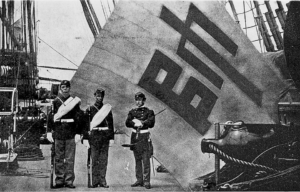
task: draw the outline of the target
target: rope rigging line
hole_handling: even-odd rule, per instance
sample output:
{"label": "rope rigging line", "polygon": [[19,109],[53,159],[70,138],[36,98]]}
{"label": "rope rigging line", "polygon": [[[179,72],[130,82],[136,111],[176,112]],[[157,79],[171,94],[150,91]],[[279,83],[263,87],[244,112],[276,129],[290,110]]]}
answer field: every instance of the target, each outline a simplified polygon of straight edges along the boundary
{"label": "rope rigging line", "polygon": [[[255,8],[250,8],[249,10],[245,12],[237,13],[237,15],[239,15],[250,12],[251,11],[255,10]],[[258,4],[260,7],[260,5],[264,5],[264,3],[262,4]],[[252,4],[251,0],[250,3]],[[249,6],[249,5],[248,4],[248,6]]]}
{"label": "rope rigging line", "polygon": [[209,148],[214,152],[212,153],[219,155],[225,159],[235,163],[243,165],[252,167],[259,168],[266,170],[270,172],[278,172],[278,171],[274,169],[263,165],[251,163],[252,162],[248,162],[234,158],[226,154],[219,149],[215,146],[211,144],[209,144]]}
{"label": "rope rigging line", "polygon": [[246,30],[245,28],[246,32],[246,36],[248,36],[247,33],[247,27],[246,29],[247,25],[247,21],[245,9],[245,1],[243,0],[244,16],[245,26]]}
{"label": "rope rigging line", "polygon": [[[257,25],[255,18],[254,20],[257,34],[260,47],[261,51],[262,52],[263,52],[261,40],[259,33],[258,27],[258,23]],[[252,7],[252,3],[250,0],[250,7],[252,11],[253,18],[254,18],[254,14],[253,9],[255,8]],[[257,41],[256,39],[255,41]],[[253,40],[252,42],[254,42]]]}
{"label": "rope rigging line", "polygon": [[18,143],[30,129],[37,123],[39,122],[37,121],[35,122],[22,134],[15,143],[14,146],[17,146]]}
{"label": "rope rigging line", "polygon": [[[300,165],[295,165],[297,166],[292,167],[280,172],[275,173],[271,175],[261,178],[251,180],[238,183],[235,183],[234,186],[245,185],[247,185],[249,188],[251,185],[252,189],[253,187],[258,188],[260,186],[265,185],[266,180],[268,180],[273,179],[277,177],[278,179],[282,180],[282,176],[286,175],[287,174],[291,174],[291,173],[296,171],[300,169]],[[257,182],[264,181],[264,183],[259,183]],[[259,184],[256,184],[257,183]]]}
{"label": "rope rigging line", "polygon": [[105,21],[109,18],[108,17],[104,7],[102,3],[102,1],[100,1],[102,9],[103,15],[104,13]]}
{"label": "rope rigging line", "polygon": [[38,36],[39,40],[41,40],[43,42],[52,49],[56,52],[67,60],[71,63],[75,65],[76,67],[80,67],[66,57],[59,52],[47,43],[42,39],[39,37]]}
{"label": "rope rigging line", "polygon": [[254,11],[252,10],[256,8],[251,8],[253,9],[249,9],[248,11],[240,12],[242,13],[237,13],[237,15],[241,15],[247,13],[251,11]]}
{"label": "rope rigging line", "polygon": [[[257,156],[251,163],[253,163],[263,155],[269,151],[276,148],[282,146],[290,144],[288,143],[283,143],[285,144],[280,144],[272,147],[264,151]],[[238,178],[246,172],[241,172],[239,175],[228,181],[222,183],[217,186],[221,186],[232,182]]]}
{"label": "rope rigging line", "polygon": [[247,29],[252,28],[258,26],[256,24],[251,26],[249,26],[242,29]]}
{"label": "rope rigging line", "polygon": [[111,9],[109,3],[109,1],[107,0],[108,10],[109,8],[109,12],[111,15]]}

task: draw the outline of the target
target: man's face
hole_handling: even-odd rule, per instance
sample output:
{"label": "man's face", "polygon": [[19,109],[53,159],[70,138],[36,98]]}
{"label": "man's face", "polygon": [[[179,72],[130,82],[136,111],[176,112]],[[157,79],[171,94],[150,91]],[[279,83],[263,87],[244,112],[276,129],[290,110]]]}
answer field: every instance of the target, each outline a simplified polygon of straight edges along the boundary
{"label": "man's face", "polygon": [[61,85],[61,89],[62,93],[69,93],[70,89],[71,88],[65,85]]}
{"label": "man's face", "polygon": [[136,98],[135,102],[136,100],[136,105],[139,107],[143,106],[145,101],[143,98]]}
{"label": "man's face", "polygon": [[100,94],[96,94],[95,97],[97,102],[103,102],[104,96],[105,95]]}

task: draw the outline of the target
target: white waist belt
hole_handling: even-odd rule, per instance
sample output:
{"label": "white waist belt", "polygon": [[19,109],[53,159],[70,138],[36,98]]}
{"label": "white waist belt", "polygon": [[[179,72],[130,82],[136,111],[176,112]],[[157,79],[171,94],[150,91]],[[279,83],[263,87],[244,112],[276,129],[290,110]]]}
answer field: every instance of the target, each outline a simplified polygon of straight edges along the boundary
{"label": "white waist belt", "polygon": [[59,121],[69,123],[70,122],[74,122],[74,119],[62,119]]}
{"label": "white waist belt", "polygon": [[94,130],[99,130],[97,131],[105,130],[109,130],[109,128],[107,127],[95,127],[91,129]]}
{"label": "white waist belt", "polygon": [[[149,132],[148,128],[147,130],[140,130],[139,133],[148,133]],[[136,133],[137,132],[134,128],[132,131],[132,132]]]}

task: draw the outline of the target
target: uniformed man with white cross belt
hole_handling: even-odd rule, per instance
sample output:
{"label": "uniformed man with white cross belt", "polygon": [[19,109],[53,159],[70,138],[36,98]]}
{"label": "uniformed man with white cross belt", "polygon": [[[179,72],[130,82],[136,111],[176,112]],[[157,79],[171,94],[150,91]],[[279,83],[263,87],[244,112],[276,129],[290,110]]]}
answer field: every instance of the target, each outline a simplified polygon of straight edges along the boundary
{"label": "uniformed man with white cross belt", "polygon": [[94,95],[96,100],[94,105],[87,108],[86,112],[89,116],[90,121],[90,125],[88,129],[88,134],[85,133],[83,139],[83,143],[87,148],[91,147],[92,171],[92,188],[101,187],[106,188],[110,188],[106,181],[106,176],[108,161],[108,155],[110,140],[113,141],[114,139],[114,134],[113,115],[111,110],[111,106],[108,104],[103,105],[103,101],[105,94],[105,89],[100,88],[95,91]]}
{"label": "uniformed man with white cross belt", "polygon": [[134,187],[143,186],[147,189],[151,189],[150,182],[150,174],[151,170],[150,163],[150,159],[153,154],[153,149],[152,142],[150,136],[149,128],[153,128],[155,123],[155,118],[154,111],[147,108],[144,105],[146,98],[144,94],[140,92],[135,94],[135,99],[137,107],[133,109],[129,112],[125,123],[128,128],[132,128],[131,142],[132,146],[130,149],[133,151],[135,159],[136,167],[135,169],[137,181],[130,186]]}
{"label": "uniformed man with white cross belt", "polygon": [[63,80],[58,88],[60,88],[58,96],[54,99],[53,104],[53,118],[49,124],[49,131],[47,134],[47,138],[50,142],[54,143],[55,175],[56,175],[54,188],[63,188],[61,187],[76,188],[73,184],[75,177],[74,169],[75,157],[76,144],[81,140],[82,128],[78,126],[79,118],[81,112],[80,108],[80,104],[81,100],[77,97],[70,97],[70,87],[71,89],[70,81],[66,80]]}

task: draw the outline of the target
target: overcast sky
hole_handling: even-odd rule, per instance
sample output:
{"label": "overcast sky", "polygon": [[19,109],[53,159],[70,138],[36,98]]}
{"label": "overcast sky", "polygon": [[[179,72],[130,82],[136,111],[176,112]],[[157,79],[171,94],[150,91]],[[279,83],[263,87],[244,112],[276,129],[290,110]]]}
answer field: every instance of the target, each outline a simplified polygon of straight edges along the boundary
{"label": "overcast sky", "polygon": [[[36,0],[37,13],[38,35],[40,39],[38,46],[38,66],[54,66],[58,67],[76,69],[81,63],[90,48],[94,42],[94,38],[85,18],[85,17],[80,0],[53,0],[49,1],[45,0]],[[100,0],[90,0],[96,13],[102,27],[105,23],[106,19],[111,12],[113,8],[112,0],[102,0],[102,5]],[[76,71],[59,70],[43,68],[39,68],[39,76],[57,79],[65,79],[70,80]],[[40,84],[44,87],[49,87],[44,84]],[[48,83],[50,82],[40,81],[43,83]]]}

